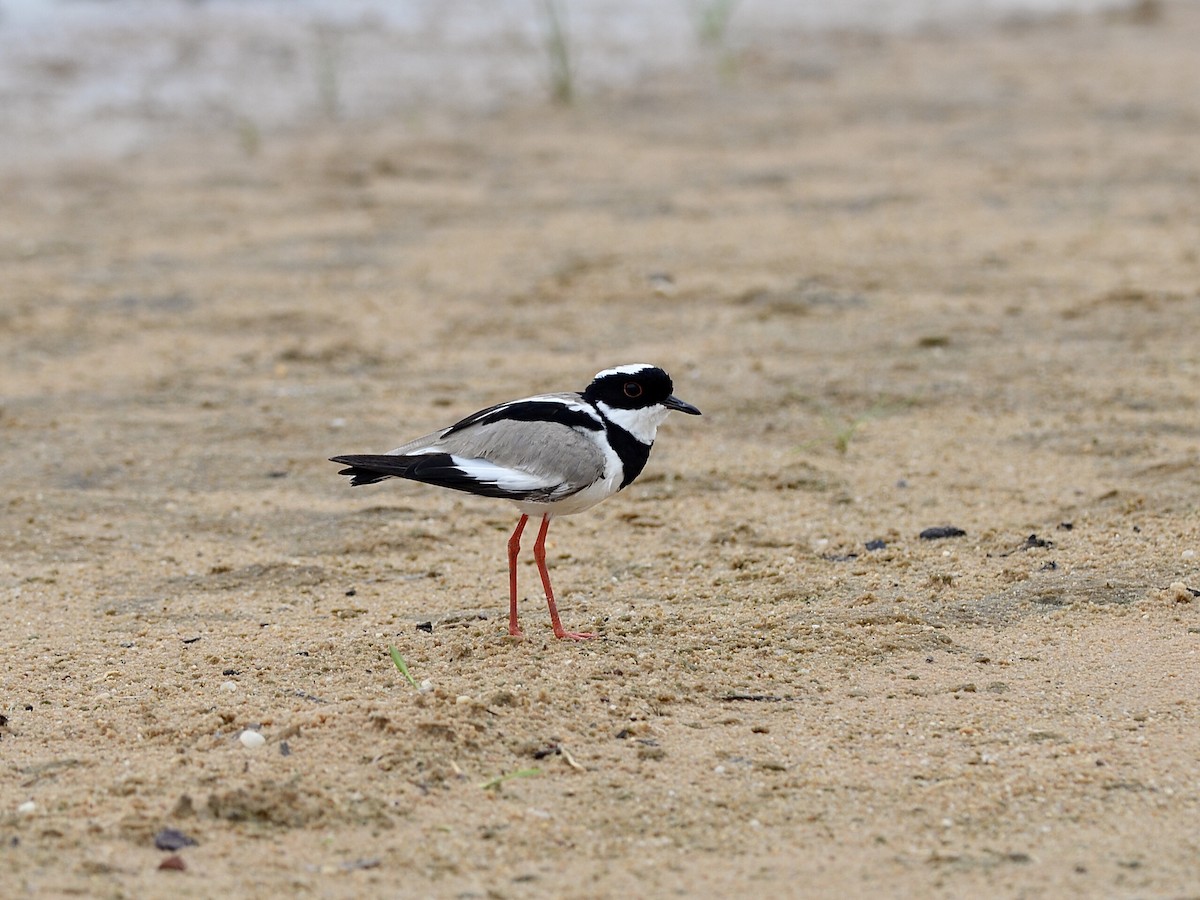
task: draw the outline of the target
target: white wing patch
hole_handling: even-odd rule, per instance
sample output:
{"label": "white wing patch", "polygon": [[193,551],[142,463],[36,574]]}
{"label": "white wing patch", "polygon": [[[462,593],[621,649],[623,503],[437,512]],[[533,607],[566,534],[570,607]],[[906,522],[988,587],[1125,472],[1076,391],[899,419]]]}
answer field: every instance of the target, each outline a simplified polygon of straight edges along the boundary
{"label": "white wing patch", "polygon": [[581,403],[577,398],[558,394],[549,394],[545,395],[538,395],[503,404],[502,409],[519,403],[530,402],[553,402],[558,403],[581,410],[585,410],[588,408],[586,404]]}
{"label": "white wing patch", "polygon": [[482,483],[493,484],[505,491],[520,493],[539,491],[550,493],[563,486],[558,480],[550,481],[520,470],[497,465],[486,460],[477,458],[469,458],[453,455],[451,459],[455,466],[471,478]]}

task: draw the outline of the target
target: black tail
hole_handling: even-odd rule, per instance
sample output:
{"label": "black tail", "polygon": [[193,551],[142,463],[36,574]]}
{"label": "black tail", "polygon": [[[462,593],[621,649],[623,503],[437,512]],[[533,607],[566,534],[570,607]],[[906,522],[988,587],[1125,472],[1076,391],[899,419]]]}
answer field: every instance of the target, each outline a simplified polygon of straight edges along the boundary
{"label": "black tail", "polygon": [[349,467],[339,470],[338,474],[350,476],[352,486],[372,484],[393,477],[405,477],[414,462],[409,457],[375,454],[366,455],[350,455],[334,457],[329,460]]}

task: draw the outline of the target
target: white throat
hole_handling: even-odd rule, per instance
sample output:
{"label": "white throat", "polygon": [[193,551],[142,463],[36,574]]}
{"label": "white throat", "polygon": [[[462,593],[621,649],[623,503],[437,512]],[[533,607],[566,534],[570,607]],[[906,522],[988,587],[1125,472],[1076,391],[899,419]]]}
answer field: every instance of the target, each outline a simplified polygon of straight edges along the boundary
{"label": "white throat", "polygon": [[640,409],[626,409],[614,408],[603,402],[597,402],[596,406],[606,418],[630,433],[640,442],[649,446],[653,444],[658,428],[670,412],[668,408],[658,404]]}

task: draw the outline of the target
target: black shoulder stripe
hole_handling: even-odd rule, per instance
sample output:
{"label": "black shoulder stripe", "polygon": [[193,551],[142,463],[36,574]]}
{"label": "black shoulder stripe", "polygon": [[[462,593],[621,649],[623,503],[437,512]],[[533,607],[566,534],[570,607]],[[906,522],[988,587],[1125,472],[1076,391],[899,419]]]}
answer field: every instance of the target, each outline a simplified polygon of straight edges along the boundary
{"label": "black shoulder stripe", "polygon": [[452,425],[441,437],[447,437],[470,426],[491,424],[504,421],[545,422],[563,425],[567,427],[598,431],[604,428],[603,424],[587,412],[557,401],[527,400],[506,404],[501,404],[476,413]]}
{"label": "black shoulder stripe", "polygon": [[477,423],[481,420],[497,413],[507,404],[498,404],[473,413],[461,419],[452,425],[444,432],[443,436],[451,434]]}

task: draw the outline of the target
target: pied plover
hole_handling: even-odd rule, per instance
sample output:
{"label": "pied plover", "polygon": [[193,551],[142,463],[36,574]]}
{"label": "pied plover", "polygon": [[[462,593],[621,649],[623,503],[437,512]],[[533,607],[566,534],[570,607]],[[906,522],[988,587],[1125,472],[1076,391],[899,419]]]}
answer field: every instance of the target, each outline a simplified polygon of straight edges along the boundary
{"label": "pied plover", "polygon": [[330,460],[347,466],[338,473],[350,477],[352,486],[371,484],[393,476],[513,502],[522,513],[508,541],[510,603],[509,635],[521,636],[517,615],[517,565],[521,536],[530,515],[542,516],[534,550],[555,637],[578,640],[594,635],[563,630],[545,563],[545,540],[551,517],[582,512],[626,487],[644,470],[659,425],[672,410],[699,416],[700,410],[674,396],[672,380],[663,369],[647,364],[629,364],[600,371],[584,392],[545,394],[495,405],[383,454],[335,456]]}

